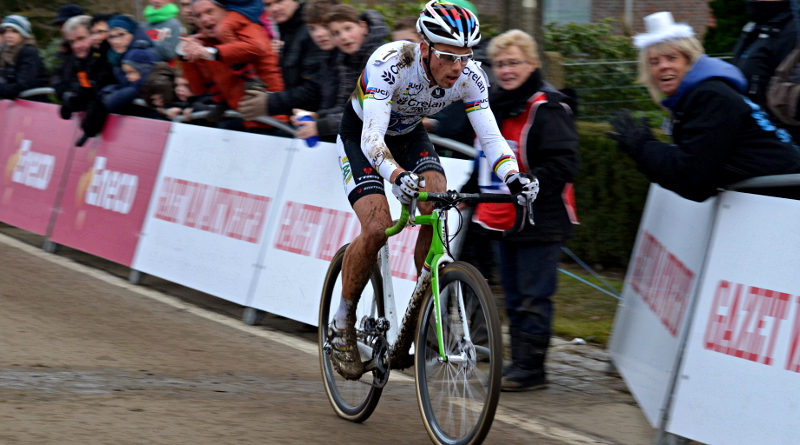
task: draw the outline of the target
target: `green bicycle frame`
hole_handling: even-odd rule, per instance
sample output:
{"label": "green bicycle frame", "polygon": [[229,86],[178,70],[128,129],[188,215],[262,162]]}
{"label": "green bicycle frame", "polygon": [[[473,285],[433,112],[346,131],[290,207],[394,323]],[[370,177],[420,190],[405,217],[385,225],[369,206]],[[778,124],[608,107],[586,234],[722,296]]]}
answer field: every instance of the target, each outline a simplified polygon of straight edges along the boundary
{"label": "green bicycle frame", "polygon": [[[431,270],[431,288],[434,298],[437,340],[441,359],[446,363],[447,357],[445,354],[439,296],[438,277],[439,263],[447,253],[441,235],[443,232],[443,221],[435,210],[429,215],[419,215],[415,217],[413,223],[420,225],[427,225],[434,228],[430,247],[426,257],[425,264],[429,266]],[[399,234],[405,228],[410,216],[408,206],[403,206],[401,212],[400,218],[394,226],[386,229],[385,233],[389,237]],[[428,197],[428,192],[420,192],[418,198],[418,202],[426,202]]]}

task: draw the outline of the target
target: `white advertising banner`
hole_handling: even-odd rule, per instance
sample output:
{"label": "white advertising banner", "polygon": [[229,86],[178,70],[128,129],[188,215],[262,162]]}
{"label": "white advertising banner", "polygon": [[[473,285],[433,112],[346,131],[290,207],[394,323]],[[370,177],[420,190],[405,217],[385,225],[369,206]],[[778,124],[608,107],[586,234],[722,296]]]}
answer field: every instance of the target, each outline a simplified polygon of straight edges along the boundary
{"label": "white advertising banner", "polygon": [[721,198],[717,222],[689,336],[667,431],[708,444],[797,444],[800,440],[800,279],[800,201],[726,191]]}
{"label": "white advertising banner", "polygon": [[132,267],[137,270],[196,289],[239,304],[244,304],[250,292],[268,220],[275,209],[276,197],[290,147],[296,144],[296,140],[182,124],[173,125]]}
{"label": "white advertising banner", "polygon": [[716,207],[716,198],[711,198],[702,203],[687,200],[653,183],[650,189],[624,286],[623,297],[617,311],[609,347],[614,363],[653,427],[658,427],[662,410],[667,399],[674,366],[680,345],[680,337],[702,266]]}
{"label": "white advertising banner", "polygon": [[[324,279],[331,259],[342,245],[351,241],[360,231],[360,225],[347,200],[342,183],[342,176],[335,144],[320,143],[311,149],[300,143],[299,150],[292,152],[286,181],[275,207],[277,221],[269,226],[265,242],[267,243],[263,269],[259,270],[255,293],[247,305],[309,324],[317,325],[318,312]],[[401,319],[413,290],[416,273],[413,258],[414,246],[419,227],[407,229],[389,240],[394,289],[399,317]],[[448,188],[458,189],[467,180],[472,168],[472,161],[441,158],[448,178]],[[393,219],[399,217],[400,205],[392,195],[390,186],[386,184],[386,193]],[[450,228],[458,226],[457,219],[450,217]]]}

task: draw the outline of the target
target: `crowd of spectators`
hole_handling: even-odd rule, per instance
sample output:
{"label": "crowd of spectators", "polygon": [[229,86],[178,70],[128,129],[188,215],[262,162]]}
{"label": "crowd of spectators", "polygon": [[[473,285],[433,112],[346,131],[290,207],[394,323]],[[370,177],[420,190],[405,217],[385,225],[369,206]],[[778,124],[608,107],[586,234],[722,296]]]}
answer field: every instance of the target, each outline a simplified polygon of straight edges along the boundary
{"label": "crowd of spectators", "polygon": [[[139,23],[131,16],[101,10],[91,15],[76,4],[60,8],[53,23],[59,27],[62,41],[57,54],[58,66],[51,74],[46,70],[27,19],[15,14],[2,20],[3,41],[0,47],[0,98],[15,99],[23,91],[52,86],[63,120],[79,116],[85,134],[82,141],[101,132],[109,112],[155,119],[175,120],[228,129],[278,135],[286,134],[259,120],[262,116],[297,125],[300,138],[318,136],[327,141],[335,140],[342,109],[352,92],[365,63],[374,50],[390,39],[390,30],[380,13],[370,10],[361,12],[336,0],[174,0],[151,0],[141,13],[145,20]],[[24,98],[46,102],[52,99],[47,94]],[[418,40],[415,29],[397,37]],[[313,116],[313,120],[298,122],[300,114]]]}

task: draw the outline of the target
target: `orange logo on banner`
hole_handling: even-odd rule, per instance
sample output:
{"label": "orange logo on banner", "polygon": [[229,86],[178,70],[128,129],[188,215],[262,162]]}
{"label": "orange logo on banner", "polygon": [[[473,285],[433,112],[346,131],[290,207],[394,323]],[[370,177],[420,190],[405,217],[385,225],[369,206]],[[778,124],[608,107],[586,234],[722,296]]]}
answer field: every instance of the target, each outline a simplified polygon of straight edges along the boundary
{"label": "orange logo on banner", "polygon": [[[138,185],[138,176],[105,169],[107,158],[99,156],[94,159],[92,168],[80,177],[76,190],[75,205],[79,209],[83,203],[123,214],[128,214],[134,202]],[[87,210],[80,210],[77,215],[75,226],[76,230],[82,230]],[[94,157],[93,153],[88,156],[90,160]]]}

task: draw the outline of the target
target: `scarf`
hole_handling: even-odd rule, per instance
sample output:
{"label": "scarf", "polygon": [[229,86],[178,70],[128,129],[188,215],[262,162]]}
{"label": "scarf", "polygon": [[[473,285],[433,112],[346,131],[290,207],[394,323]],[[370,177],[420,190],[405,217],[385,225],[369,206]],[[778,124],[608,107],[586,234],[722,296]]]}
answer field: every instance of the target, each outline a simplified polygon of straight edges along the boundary
{"label": "scarf", "polygon": [[143,12],[145,20],[150,23],[154,24],[159,23],[178,16],[180,9],[176,4],[169,3],[156,10],[152,5],[148,5]]}
{"label": "scarf", "polygon": [[17,58],[20,51],[27,45],[35,45],[35,40],[31,37],[25,37],[20,44],[13,46],[3,45],[0,49],[0,68],[12,67],[16,66]]}
{"label": "scarf", "polygon": [[505,90],[499,87],[490,91],[490,104],[497,121],[499,122],[509,117],[513,117],[520,114],[524,110],[528,100],[538,91],[542,88],[541,71],[537,68],[521,86],[514,90]]}

